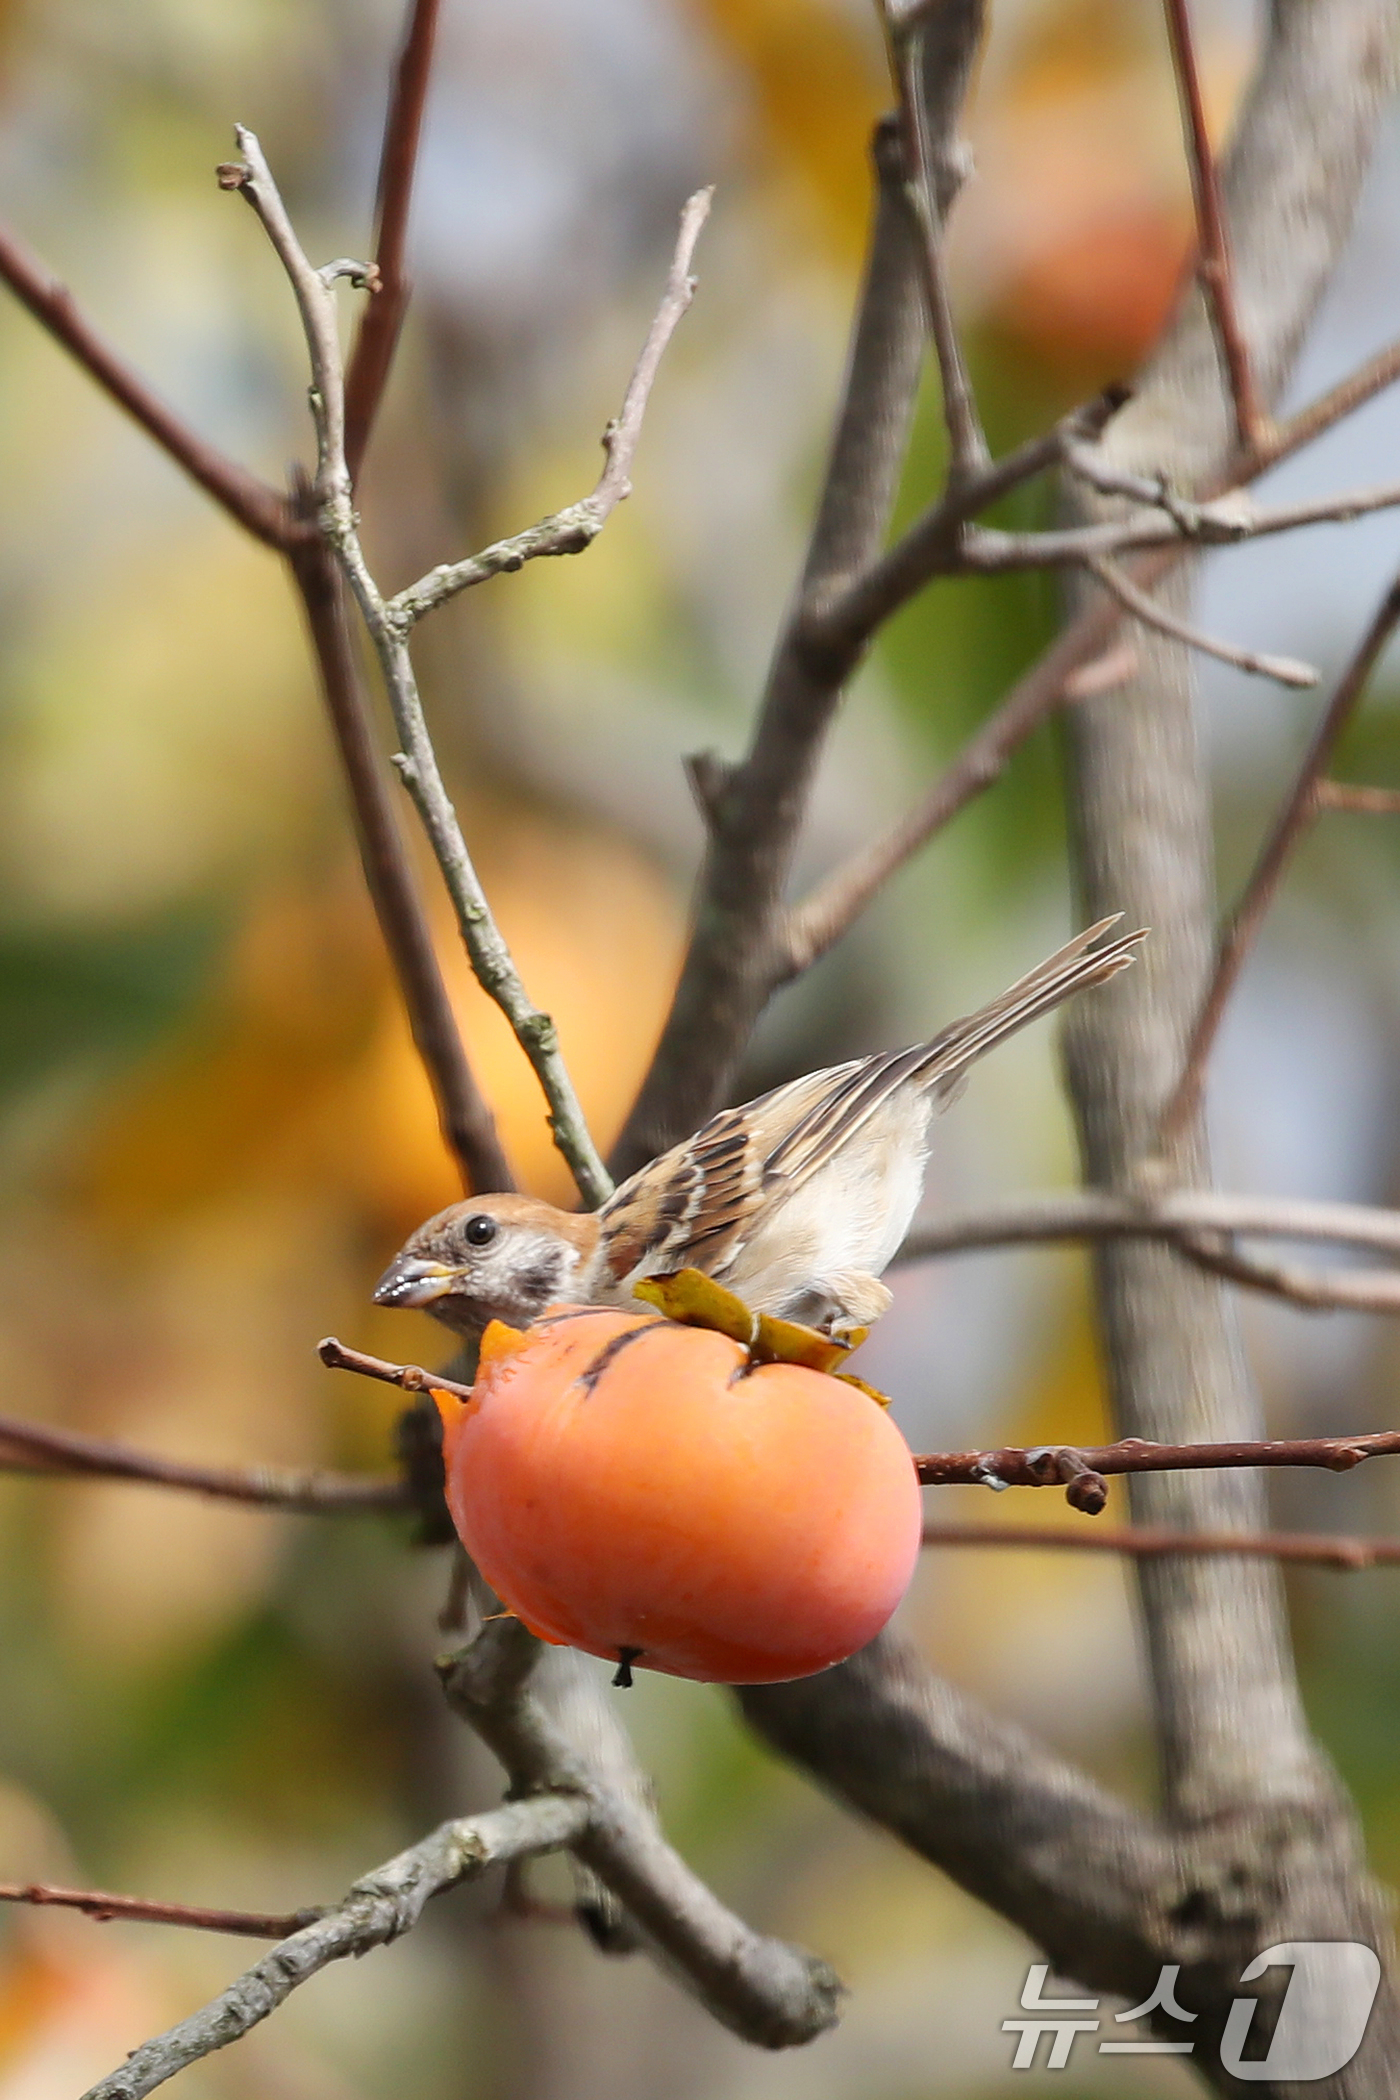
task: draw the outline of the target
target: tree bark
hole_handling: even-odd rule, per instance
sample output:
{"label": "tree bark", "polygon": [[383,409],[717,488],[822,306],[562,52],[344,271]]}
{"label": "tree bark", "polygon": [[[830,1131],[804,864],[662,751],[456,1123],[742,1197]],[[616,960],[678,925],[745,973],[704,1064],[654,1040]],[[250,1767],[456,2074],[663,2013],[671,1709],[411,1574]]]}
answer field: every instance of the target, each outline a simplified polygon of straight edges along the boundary
{"label": "tree bark", "polygon": [[[1210,1186],[1209,1142],[1201,1117],[1156,1161],[1158,1118],[1176,1079],[1212,963],[1216,926],[1210,792],[1193,714],[1191,654],[1179,644],[1138,631],[1139,674],[1126,689],[1073,710],[1067,729],[1073,868],[1086,915],[1120,910],[1154,930],[1141,968],[1075,1010],[1066,1026],[1067,1063],[1088,1180],[1102,1187]],[[1307,1729],[1295,1680],[1279,1573],[1263,1563],[1175,1560],[1137,1569],[1157,1722],[1164,1810],[1183,1834],[1217,1831],[1213,1867],[1187,1899],[1200,1919],[1248,1921],[1257,1952],[1278,1941],[1348,1937],[1387,1949],[1385,1914],[1361,1867],[1349,1808]],[[1275,0],[1266,48],[1225,173],[1226,201],[1241,318],[1262,400],[1274,403],[1347,236],[1396,56],[1397,16],[1389,0]],[[1157,1245],[1104,1245],[1096,1255],[1097,1302],[1107,1376],[1120,1433],[1173,1442],[1263,1435],[1259,1403],[1244,1362],[1233,1303],[1224,1287]],[[1131,403],[1102,441],[1107,463],[1123,471],[1164,473],[1177,488],[1208,482],[1228,465],[1234,421],[1206,308],[1193,290]],[[1257,1526],[1264,1512],[1258,1474],[1163,1475],[1134,1482],[1133,1503],[1141,1521],[1202,1529]],[[1393,2092],[1400,2049],[1400,2008],[1386,1983],[1361,2054],[1335,2079],[1308,2090],[1359,2097]],[[1183,567],[1165,594],[1174,611],[1184,609],[1193,576]]]}

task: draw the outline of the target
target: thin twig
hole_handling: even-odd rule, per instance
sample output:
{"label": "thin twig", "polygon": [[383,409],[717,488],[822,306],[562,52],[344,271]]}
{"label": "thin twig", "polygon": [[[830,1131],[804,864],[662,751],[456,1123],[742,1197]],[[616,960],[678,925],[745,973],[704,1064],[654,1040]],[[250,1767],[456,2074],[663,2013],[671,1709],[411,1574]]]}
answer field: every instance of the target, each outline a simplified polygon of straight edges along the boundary
{"label": "thin twig", "polygon": [[146,1454],[120,1443],[0,1415],[0,1470],[30,1470],[122,1480],[190,1491],[223,1500],[295,1513],[347,1515],[409,1508],[412,1502],[404,1483],[396,1476],[359,1476],[264,1465],[244,1467],[203,1465]]}
{"label": "thin twig", "polygon": [[995,1246],[1082,1240],[1147,1238],[1165,1241],[1200,1268],[1309,1311],[1354,1310],[1390,1315],[1400,1312],[1400,1270],[1319,1270],[1262,1260],[1239,1251],[1233,1235],[1325,1240],[1374,1247],[1400,1255],[1400,1213],[1350,1205],[1222,1195],[1211,1191],[1176,1190],[1155,1198],[1088,1189],[1056,1197],[1031,1199],[915,1227],[896,1258],[907,1261]]}
{"label": "thin twig", "polygon": [[1400,814],[1400,789],[1340,782],[1324,778],[1317,783],[1315,802],[1318,810],[1371,815],[1387,815]]}
{"label": "thin twig", "polygon": [[[981,474],[990,458],[951,305],[943,249],[943,225],[956,192],[955,178],[936,183],[923,81],[923,17],[914,16],[903,22],[886,7],[884,14],[897,96],[906,172],[905,197],[917,230],[919,255],[931,337],[939,370],[943,413],[949,447],[946,486],[957,490]],[[950,139],[941,142],[945,171],[953,166],[957,150]]]}
{"label": "thin twig", "polygon": [[[842,397],[795,602],[777,640],[748,750],[740,763],[713,767],[715,790],[705,804],[707,836],[689,947],[659,1043],[613,1155],[615,1172],[629,1173],[699,1126],[716,1106],[774,986],[777,941],[791,867],[819,759],[846,681],[860,652],[828,649],[808,630],[812,608],[876,560],[888,532],[923,363],[926,323],[914,230],[904,195],[905,167],[896,123],[887,118],[875,127],[872,156],[877,177],[875,206]],[[930,126],[940,140],[952,134],[983,29],[980,0],[948,0],[924,34],[925,86],[936,103]]]}
{"label": "thin twig", "polygon": [[1181,1252],[1199,1267],[1238,1284],[1280,1298],[1306,1311],[1352,1310],[1386,1314],[1400,1313],[1400,1274],[1389,1271],[1320,1271],[1266,1261],[1240,1252],[1227,1241],[1196,1234],[1183,1234],[1177,1243]]}
{"label": "thin twig", "polygon": [[1177,617],[1146,592],[1141,591],[1119,566],[1103,558],[1087,561],[1085,567],[1139,622],[1243,672],[1259,675],[1296,690],[1310,689],[1320,681],[1320,671],[1299,660],[1248,650],[1212,636]]}
{"label": "thin twig", "polygon": [[1260,471],[1294,455],[1400,379],[1400,343],[1394,343],[1379,351],[1345,379],[1264,434],[1256,448],[1250,472]]}
{"label": "thin twig", "polygon": [[332,553],[320,538],[291,550],[288,558],[302,602],[351,803],[363,872],[417,1048],[432,1089],[443,1137],[455,1159],[468,1193],[514,1189],[515,1183],[490,1110],[475,1081],[438,962],[427,917],[389,795],[388,782],[347,627],[343,581]]}
{"label": "thin twig", "polygon": [[1363,694],[1376,663],[1400,619],[1400,582],[1398,578],[1387,590],[1359,646],[1336,687],[1220,943],[1214,970],[1190,1037],[1180,1077],[1162,1115],[1158,1143],[1164,1150],[1187,1125],[1199,1101],[1209,1057],[1225,1008],[1291,856],[1317,813],[1317,783],[1324,777],[1337,744]]}
{"label": "thin twig", "polygon": [[285,497],[200,436],[127,365],[81,313],[67,287],[54,277],[12,231],[0,224],[0,276],[51,337],[63,345],[88,374],[201,487],[258,540],[284,550],[301,529]]}
{"label": "thin twig", "polygon": [[234,1935],[282,1940],[317,1922],[324,1913],[317,1908],[279,1915],[163,1902],[98,1890],[84,1890],[29,1883],[25,1884],[0,1884],[0,1902],[77,1909],[100,1923],[118,1919],[162,1924]]}
{"label": "thin twig", "polygon": [[372,731],[355,695],[353,663],[332,628],[334,616],[317,570],[315,523],[300,517],[296,505],[203,440],[133,373],[79,311],[70,294],[9,231],[0,226],[0,273],[38,321],[192,478],[250,533],[287,555],[303,599],[355,811],[366,875],[418,1044],[436,1092],[445,1134],[471,1183],[479,1188],[510,1185],[499,1178],[505,1162],[492,1144],[484,1108],[475,1095],[401,849],[396,850],[387,800],[375,791]]}
{"label": "thin twig", "polygon": [[1109,1526],[1096,1523],[1081,1525],[924,1525],[923,1545],[930,1548],[988,1547],[1102,1552],[1142,1559],[1227,1556],[1259,1558],[1351,1572],[1400,1563],[1400,1540],[1315,1534],[1192,1532],[1152,1526]]}
{"label": "thin twig", "polygon": [[477,978],[506,1014],[545,1092],[553,1135],[586,1203],[596,1208],[613,1186],[594,1144],[559,1048],[552,1019],[532,1005],[491,912],[437,763],[409,654],[406,629],[390,615],[361,552],[343,447],[344,399],[333,292],[304,254],[254,134],[238,128],[246,164],[229,170],[229,186],[240,188],[260,217],[291,281],[305,325],[312,376],[310,398],[317,437],[318,466],[315,490],[321,529],[338,556],[374,641],[403,748],[395,761],[419,811],[451,896],[461,933]]}
{"label": "thin twig", "polygon": [[298,239],[256,135],[247,126],[235,125],[235,136],[244,161],[222,165],[219,171],[221,186],[242,195],[252,207],[281,262],[297,302],[311,362],[312,382],[308,397],[317,444],[317,465],[313,485],[315,501],[323,509],[338,498],[349,504],[350,480],[345,458],[345,405],[336,303],[331,281],[311,265]]}
{"label": "thin twig", "polygon": [[416,1393],[442,1391],[464,1400],[473,1398],[472,1388],[445,1375],[419,1366],[396,1364],[345,1345],[335,1337],[325,1337],[317,1344],[317,1353],[328,1368],[341,1369],[397,1386],[403,1390]]}
{"label": "thin twig", "polygon": [[[1067,1484],[1084,1473],[1103,1474],[1259,1466],[1320,1466],[1345,1471],[1368,1457],[1400,1452],[1400,1430],[1346,1437],[1212,1444],[1164,1445],[1129,1438],[1113,1445],[1081,1450],[1070,1446],[1010,1448],[995,1452],[918,1454],[913,1461],[924,1484],[980,1483],[1006,1486]],[[331,1337],[318,1345],[323,1362],[415,1391],[439,1389],[470,1399],[471,1389],[416,1366],[401,1366],[348,1348]]]}
{"label": "thin twig", "polygon": [[[946,563],[945,574],[1001,574],[1120,556],[1185,543],[1213,547],[1231,546],[1324,523],[1340,524],[1400,505],[1400,482],[1387,482],[1292,504],[1265,506],[1236,486],[1213,498],[1189,505],[1181,503],[1102,522],[1043,531],[1011,532],[980,526],[965,528]],[[892,600],[880,616],[897,608]],[[906,578],[914,588],[924,579]]]}
{"label": "thin twig", "polygon": [[450,1822],[357,1882],[342,1902],[283,1941],[205,2007],[132,2052],[120,2067],[92,2088],[83,2100],[138,2100],[181,2071],[243,2036],[280,2006],[299,1985],[333,1961],[364,1954],[395,1939],[415,1926],[428,1899],[481,1874],[488,1866],[561,1848],[575,1838],[588,1819],[588,1803],[576,1794],[540,1793],[475,1817]]}
{"label": "thin twig", "polygon": [[501,573],[518,571],[529,559],[583,552],[603,528],[615,507],[631,493],[630,475],[649,398],[667,345],[693,297],[696,281],[689,275],[695,247],[710,209],[714,190],[706,187],[691,196],[682,210],[678,237],[664,292],[630,381],[619,415],[604,431],[605,466],[592,492],[585,498],[460,562],[440,565],[386,603],[385,616],[401,632],[462,591]]}
{"label": "thin twig", "polygon": [[981,1484],[996,1488],[1070,1485],[1088,1475],[1097,1476],[1245,1468],[1319,1468],[1338,1472],[1349,1471],[1369,1458],[1400,1454],[1400,1431],[1385,1431],[1346,1437],[1166,1444],[1131,1438],[1100,1447],[1045,1446],[956,1453],[918,1454],[913,1460],[922,1485]]}
{"label": "thin twig", "polygon": [[405,266],[406,236],[440,11],[440,0],[411,0],[385,128],[377,188],[375,262],[378,289],[362,311],[345,383],[345,451],[352,482],[358,481],[363,458],[384,391],[411,292]]}
{"label": "thin twig", "polygon": [[1107,654],[1121,616],[1118,607],[1100,603],[1079,616],[1010,691],[985,723],[972,735],[917,806],[879,838],[860,848],[784,916],[773,982],[796,976],[837,942],[891,876],[966,805],[995,783],[1018,747],[1068,699],[1086,698],[1105,687],[1088,673],[1098,666],[1110,686],[1131,673],[1131,664],[1118,652]]}
{"label": "thin twig", "polygon": [[1237,310],[1222,193],[1217,168],[1206,125],[1203,97],[1187,0],[1164,0],[1167,27],[1185,127],[1198,232],[1197,270],[1228,381],[1240,448],[1253,451],[1267,428]]}

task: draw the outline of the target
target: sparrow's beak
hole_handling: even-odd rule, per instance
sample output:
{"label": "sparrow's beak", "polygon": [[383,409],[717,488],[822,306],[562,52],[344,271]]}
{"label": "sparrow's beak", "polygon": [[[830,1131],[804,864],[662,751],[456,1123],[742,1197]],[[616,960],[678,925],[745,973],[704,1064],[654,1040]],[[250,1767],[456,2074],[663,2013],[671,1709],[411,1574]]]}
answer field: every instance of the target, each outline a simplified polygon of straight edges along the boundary
{"label": "sparrow's beak", "polygon": [[427,1306],[450,1292],[461,1279],[462,1271],[439,1262],[400,1253],[392,1262],[376,1284],[373,1294],[374,1304],[401,1308]]}

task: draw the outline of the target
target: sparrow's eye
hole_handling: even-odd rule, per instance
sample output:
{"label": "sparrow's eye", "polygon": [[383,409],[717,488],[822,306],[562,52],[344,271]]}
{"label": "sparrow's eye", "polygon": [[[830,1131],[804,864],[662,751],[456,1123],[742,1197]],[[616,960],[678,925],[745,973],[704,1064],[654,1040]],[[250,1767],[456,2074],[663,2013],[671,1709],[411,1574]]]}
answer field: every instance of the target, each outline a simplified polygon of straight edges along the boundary
{"label": "sparrow's eye", "polygon": [[465,1240],[470,1246],[479,1248],[487,1245],[496,1237],[498,1230],[497,1221],[485,1214],[476,1214],[467,1219],[463,1228]]}

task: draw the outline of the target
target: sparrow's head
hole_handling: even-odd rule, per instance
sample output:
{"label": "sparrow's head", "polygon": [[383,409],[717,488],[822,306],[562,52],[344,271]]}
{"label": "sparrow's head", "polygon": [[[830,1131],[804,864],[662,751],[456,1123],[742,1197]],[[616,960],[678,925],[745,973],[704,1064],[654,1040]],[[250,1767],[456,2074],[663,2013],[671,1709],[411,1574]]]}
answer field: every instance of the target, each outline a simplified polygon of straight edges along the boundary
{"label": "sparrow's head", "polygon": [[374,1287],[375,1304],[425,1309],[459,1334],[476,1338],[492,1318],[522,1327],[552,1303],[568,1299],[574,1278],[596,1242],[598,1223],[591,1215],[562,1212],[537,1199],[515,1195],[487,1195],[450,1206],[417,1228]]}

